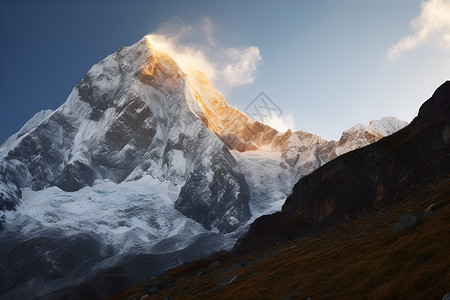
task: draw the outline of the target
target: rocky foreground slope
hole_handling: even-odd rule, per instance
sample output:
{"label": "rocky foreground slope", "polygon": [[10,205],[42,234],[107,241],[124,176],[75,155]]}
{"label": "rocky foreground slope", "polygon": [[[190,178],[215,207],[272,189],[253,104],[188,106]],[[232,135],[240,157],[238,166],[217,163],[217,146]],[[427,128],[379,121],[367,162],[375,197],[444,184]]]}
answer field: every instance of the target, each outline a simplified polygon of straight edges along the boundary
{"label": "rocky foreground slope", "polygon": [[368,299],[440,299],[450,291],[450,262],[449,257],[450,245],[448,224],[450,220],[450,82],[445,82],[421,108],[418,115],[411,124],[402,130],[374,144],[341,156],[300,180],[280,212],[257,219],[251,226],[247,236],[240,240],[232,251],[180,266],[159,277],[120,294],[114,299],[234,299],[328,299],[332,298],[347,299],[363,298]]}

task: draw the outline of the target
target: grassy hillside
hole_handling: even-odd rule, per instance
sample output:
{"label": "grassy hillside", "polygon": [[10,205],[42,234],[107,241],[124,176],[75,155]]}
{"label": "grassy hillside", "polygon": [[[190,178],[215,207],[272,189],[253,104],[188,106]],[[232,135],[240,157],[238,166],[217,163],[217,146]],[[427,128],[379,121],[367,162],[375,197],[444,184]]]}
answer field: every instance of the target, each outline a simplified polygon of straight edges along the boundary
{"label": "grassy hillside", "polygon": [[[450,289],[450,175],[425,186],[415,189],[413,193],[388,205],[375,205],[359,218],[328,228],[323,232],[306,237],[294,242],[286,243],[252,253],[245,257],[232,258],[230,254],[222,253],[213,258],[196,261],[173,269],[166,274],[152,281],[132,288],[113,299],[203,299],[309,299],[405,299],[441,299]],[[422,213],[433,202],[439,207],[433,214],[422,217],[423,222],[414,228],[396,233],[392,228],[404,213]]]}

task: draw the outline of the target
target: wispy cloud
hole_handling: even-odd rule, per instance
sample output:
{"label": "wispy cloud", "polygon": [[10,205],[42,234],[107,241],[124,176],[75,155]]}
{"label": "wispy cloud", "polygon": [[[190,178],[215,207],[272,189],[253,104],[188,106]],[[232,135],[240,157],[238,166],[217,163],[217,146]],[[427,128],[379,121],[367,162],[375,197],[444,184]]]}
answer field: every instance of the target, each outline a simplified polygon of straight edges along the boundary
{"label": "wispy cloud", "polygon": [[216,46],[216,40],[213,34],[216,27],[216,26],[208,17],[204,17],[206,18],[203,18],[203,24],[202,28],[207,40],[211,46]]}
{"label": "wispy cloud", "polygon": [[174,58],[183,70],[183,71],[188,72],[193,69],[199,69],[206,74],[209,80],[223,88],[229,88],[251,83],[254,81],[256,69],[262,58],[258,48],[254,46],[247,46],[236,48],[223,46],[214,34],[218,26],[212,22],[210,18],[206,17],[201,20],[203,21],[194,24],[186,25],[178,18],[171,19],[169,22],[163,23],[157,31],[148,35],[147,36],[150,42],[161,48]]}
{"label": "wispy cloud", "polygon": [[429,0],[431,1],[422,2],[420,15],[411,21],[411,25],[415,31],[414,33],[401,39],[399,42],[389,49],[388,53],[388,57],[390,61],[400,58],[407,51],[424,44],[431,44],[446,50],[450,50],[450,1],[444,0]]}
{"label": "wispy cloud", "polygon": [[254,81],[254,75],[258,65],[261,59],[260,53],[258,48],[254,46],[238,48],[231,48],[225,49],[225,53],[227,56],[228,60],[223,71],[225,78],[230,84],[234,86],[251,83]]}

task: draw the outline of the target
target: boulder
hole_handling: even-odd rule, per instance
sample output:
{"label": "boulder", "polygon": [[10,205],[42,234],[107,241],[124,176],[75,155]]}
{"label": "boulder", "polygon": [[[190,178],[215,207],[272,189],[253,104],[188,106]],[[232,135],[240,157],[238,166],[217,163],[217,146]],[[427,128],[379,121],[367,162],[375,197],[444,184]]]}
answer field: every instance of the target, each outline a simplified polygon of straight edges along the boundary
{"label": "boulder", "polygon": [[415,227],[421,223],[423,221],[417,215],[405,214],[403,214],[398,223],[394,224],[393,229],[394,232],[398,232],[411,229]]}

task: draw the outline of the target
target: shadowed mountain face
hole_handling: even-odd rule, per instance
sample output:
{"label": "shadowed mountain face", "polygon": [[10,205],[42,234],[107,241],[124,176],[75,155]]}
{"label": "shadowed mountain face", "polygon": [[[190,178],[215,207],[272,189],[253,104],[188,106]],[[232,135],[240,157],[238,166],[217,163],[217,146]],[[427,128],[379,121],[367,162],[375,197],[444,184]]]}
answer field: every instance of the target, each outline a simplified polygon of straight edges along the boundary
{"label": "shadowed mountain face", "polygon": [[328,163],[302,179],[295,185],[292,195],[288,197],[281,212],[259,218],[251,226],[247,235],[237,243],[233,250],[238,255],[306,235],[329,224],[335,224],[358,216],[377,203],[394,202],[398,199],[406,199],[422,187],[447,176],[450,169],[450,82],[448,81],[437,89],[431,98],[422,105],[418,115],[411,124],[400,131],[371,145],[343,155]]}

